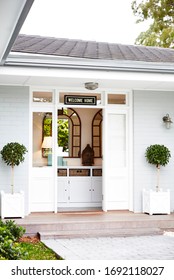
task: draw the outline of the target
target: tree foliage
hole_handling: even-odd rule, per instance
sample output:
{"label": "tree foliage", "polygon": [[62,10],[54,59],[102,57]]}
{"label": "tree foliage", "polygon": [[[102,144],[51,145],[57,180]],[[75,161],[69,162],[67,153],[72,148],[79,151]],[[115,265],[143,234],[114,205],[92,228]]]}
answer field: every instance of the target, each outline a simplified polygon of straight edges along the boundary
{"label": "tree foliage", "polygon": [[12,142],[7,144],[6,144],[0,152],[0,153],[2,156],[2,158],[6,164],[12,166],[12,167],[17,166],[24,161],[25,157],[23,156],[26,154],[27,150],[25,146],[16,142]]}
{"label": "tree foliage", "polygon": [[163,166],[168,165],[171,154],[168,148],[163,145],[155,144],[150,146],[146,149],[146,151],[145,156],[148,163],[156,165],[157,169],[160,165]]}
{"label": "tree foliage", "polygon": [[144,32],[141,32],[137,39],[135,43],[148,46],[156,46],[170,48],[168,47],[174,48],[174,0],[134,0],[132,3],[132,8],[134,15],[138,18],[137,23],[146,21],[150,19],[151,23],[148,30]]}
{"label": "tree foliage", "polygon": [[[58,133],[57,138],[58,142],[58,146],[63,147],[63,151],[65,152],[68,151],[69,143],[69,123],[68,119],[58,119],[57,123],[58,125]],[[48,117],[44,119],[43,128],[43,135],[46,136],[52,136],[52,118]]]}
{"label": "tree foliage", "polygon": [[69,143],[69,124],[68,119],[59,119],[58,122],[58,146],[63,147],[63,152],[64,152],[68,151]]}
{"label": "tree foliage", "polygon": [[44,121],[43,126],[43,130],[44,136],[52,136],[52,118],[45,118]]}

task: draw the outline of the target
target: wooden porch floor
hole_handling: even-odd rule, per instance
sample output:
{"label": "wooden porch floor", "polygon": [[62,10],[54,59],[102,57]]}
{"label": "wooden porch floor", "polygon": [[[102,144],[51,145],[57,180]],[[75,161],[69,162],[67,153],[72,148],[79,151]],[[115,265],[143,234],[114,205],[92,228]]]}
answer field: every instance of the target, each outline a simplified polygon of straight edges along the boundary
{"label": "wooden porch floor", "polygon": [[85,212],[73,212],[51,213],[33,213],[29,215],[22,219],[15,219],[16,223],[26,228],[26,235],[34,235],[38,233],[46,238],[66,237],[89,236],[115,236],[138,235],[157,234],[161,234],[165,231],[174,231],[174,213],[167,215],[151,215],[140,213],[135,213],[127,211],[110,211],[106,212],[98,211],[89,211]]}

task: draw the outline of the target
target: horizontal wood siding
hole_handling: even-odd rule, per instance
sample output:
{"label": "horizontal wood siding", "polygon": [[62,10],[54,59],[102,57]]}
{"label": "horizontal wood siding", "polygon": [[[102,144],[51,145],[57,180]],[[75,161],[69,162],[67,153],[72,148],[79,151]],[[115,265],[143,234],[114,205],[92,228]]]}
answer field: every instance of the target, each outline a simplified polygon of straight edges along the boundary
{"label": "horizontal wood siding", "polygon": [[[0,86],[0,151],[3,147],[3,146],[9,142],[18,142],[25,145],[28,150],[29,142],[29,87],[11,86]],[[14,180],[15,190],[17,192],[21,190],[25,191],[25,212],[28,213],[28,172],[29,168],[28,159],[28,154],[27,152],[24,163],[19,166],[15,167],[15,176]],[[10,192],[10,184],[11,168],[4,163],[0,156],[0,190],[4,190],[6,192]]]}
{"label": "horizontal wood siding", "polygon": [[154,144],[162,144],[166,146],[170,149],[172,156],[171,160],[167,166],[161,168],[160,181],[160,186],[165,190],[169,188],[171,191],[171,211],[174,211],[174,123],[170,129],[166,129],[163,122],[162,117],[168,113],[171,117],[174,122],[174,92],[167,92],[145,91],[134,91],[134,102],[133,106],[134,130],[134,210],[138,212],[142,211],[142,192],[143,188],[149,189],[151,188],[155,189],[156,183],[156,170],[154,166],[147,163],[145,156],[145,151],[148,146]]}

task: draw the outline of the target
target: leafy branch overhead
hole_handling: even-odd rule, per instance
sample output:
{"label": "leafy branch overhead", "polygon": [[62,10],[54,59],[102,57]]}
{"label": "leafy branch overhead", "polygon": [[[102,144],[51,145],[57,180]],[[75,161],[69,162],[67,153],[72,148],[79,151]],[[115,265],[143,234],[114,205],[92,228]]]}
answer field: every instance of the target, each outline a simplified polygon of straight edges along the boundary
{"label": "leafy branch overhead", "polygon": [[132,1],[132,8],[134,15],[138,18],[136,23],[147,21],[145,20],[150,20],[150,24],[148,30],[141,32],[137,39],[135,43],[137,44],[149,46],[169,47],[174,48],[174,0],[143,0],[141,1],[137,0]]}

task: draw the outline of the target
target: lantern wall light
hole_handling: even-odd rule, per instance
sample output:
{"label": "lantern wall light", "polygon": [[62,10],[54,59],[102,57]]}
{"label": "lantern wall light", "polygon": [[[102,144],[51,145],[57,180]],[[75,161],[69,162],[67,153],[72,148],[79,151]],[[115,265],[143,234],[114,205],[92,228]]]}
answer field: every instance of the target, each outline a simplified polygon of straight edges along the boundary
{"label": "lantern wall light", "polygon": [[170,128],[172,123],[173,123],[170,116],[168,115],[170,114],[167,114],[162,118],[165,125],[168,130]]}

